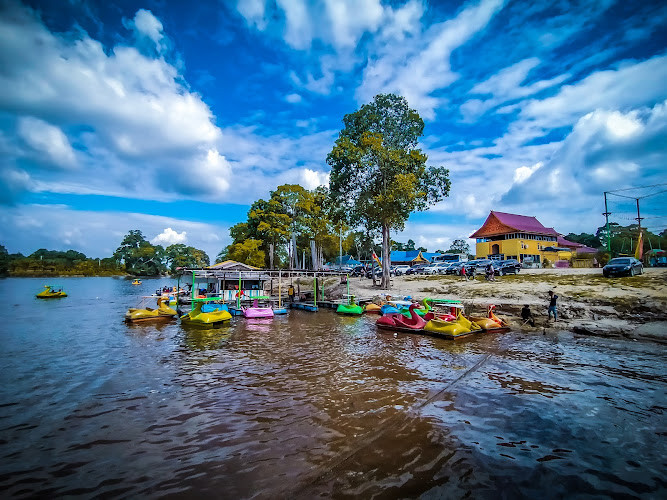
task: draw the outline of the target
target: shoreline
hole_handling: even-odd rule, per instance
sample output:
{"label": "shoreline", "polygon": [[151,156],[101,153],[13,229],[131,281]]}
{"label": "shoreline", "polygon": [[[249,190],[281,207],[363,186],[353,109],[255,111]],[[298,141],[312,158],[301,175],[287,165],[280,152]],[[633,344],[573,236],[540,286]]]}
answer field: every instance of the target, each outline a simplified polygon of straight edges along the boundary
{"label": "shoreline", "polygon": [[[496,305],[496,314],[506,316],[516,326],[521,324],[520,311],[524,304],[529,305],[536,323],[536,327],[520,326],[520,330],[546,333],[550,331],[567,330],[577,334],[667,342],[667,268],[647,268],[641,276],[619,278],[603,278],[601,268],[523,269],[518,275],[505,275],[492,282],[485,281],[483,274],[473,281],[462,281],[459,276],[447,275],[425,276],[401,276],[392,278],[392,290],[374,287],[371,278],[349,278],[350,293],[363,298],[387,294],[397,298],[407,296],[420,300],[426,297],[462,300],[467,312],[482,313],[488,304]],[[548,290],[553,290],[558,296],[558,322],[547,322]]]}

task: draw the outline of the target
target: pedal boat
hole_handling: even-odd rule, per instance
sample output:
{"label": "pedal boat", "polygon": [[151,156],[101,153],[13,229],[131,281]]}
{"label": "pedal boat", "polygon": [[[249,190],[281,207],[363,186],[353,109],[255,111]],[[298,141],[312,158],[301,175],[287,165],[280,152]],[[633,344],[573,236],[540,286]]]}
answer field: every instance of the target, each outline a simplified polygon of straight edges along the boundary
{"label": "pedal boat", "polygon": [[373,303],[370,303],[365,306],[364,311],[365,313],[372,314],[382,314],[381,306],[377,304]]}
{"label": "pedal boat", "polygon": [[165,320],[175,319],[178,314],[175,310],[168,307],[164,298],[161,297],[157,299],[157,309],[147,308],[143,309],[137,308],[129,308],[125,315],[125,321],[132,323],[148,321]]}
{"label": "pedal boat", "polygon": [[354,295],[348,295],[348,304],[341,304],[336,308],[336,313],[340,314],[349,315],[360,315],[364,312],[364,308],[360,305],[356,304]]}
{"label": "pedal boat", "polygon": [[36,294],[36,297],[41,299],[54,298],[62,298],[67,297],[67,294],[63,291],[61,287],[58,287],[50,285],[45,285],[43,291]]}
{"label": "pedal boat", "polygon": [[249,318],[267,318],[274,317],[274,310],[270,307],[259,307],[258,299],[254,299],[252,307],[242,307],[244,317]]}
{"label": "pedal boat", "polygon": [[193,310],[188,313],[183,315],[180,317],[182,324],[191,326],[204,327],[211,327],[218,326],[231,319],[232,317],[228,310],[223,309],[219,309],[209,312],[202,312],[202,302],[197,302],[195,305]]}
{"label": "pedal boat", "polygon": [[403,313],[393,313],[382,315],[376,322],[376,326],[380,328],[412,333],[422,332],[427,322],[426,320],[418,315],[416,309],[419,304],[412,304],[409,308],[410,318],[406,318]]}
{"label": "pedal boat", "polygon": [[509,323],[504,319],[502,319],[494,314],[495,305],[489,305],[487,309],[487,317],[480,317],[470,316],[469,319],[478,325],[484,331],[494,333],[499,333],[509,331],[510,327]]}
{"label": "pedal boat", "polygon": [[136,279],[130,284],[135,285],[139,285],[143,282],[140,281],[142,280]]}
{"label": "pedal boat", "polygon": [[472,322],[462,315],[459,309],[459,312],[455,320],[451,321],[447,321],[443,319],[435,318],[428,321],[423,329],[425,333],[431,334],[448,338],[459,338],[474,333],[481,332],[482,330],[476,323]]}

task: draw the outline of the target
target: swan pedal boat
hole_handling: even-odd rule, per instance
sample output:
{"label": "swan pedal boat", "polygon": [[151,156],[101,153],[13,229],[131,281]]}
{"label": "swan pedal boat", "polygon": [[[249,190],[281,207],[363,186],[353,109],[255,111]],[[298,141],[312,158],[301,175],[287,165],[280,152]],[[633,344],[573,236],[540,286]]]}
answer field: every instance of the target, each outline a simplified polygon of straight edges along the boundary
{"label": "swan pedal boat", "polygon": [[364,310],[360,305],[353,303],[351,304],[340,304],[337,308],[336,313],[340,314],[355,315],[361,315]]}
{"label": "swan pedal boat", "polygon": [[259,307],[258,299],[254,299],[252,307],[242,307],[244,317],[249,318],[263,318],[274,317],[274,310],[270,307]]}
{"label": "swan pedal boat", "polygon": [[147,308],[143,309],[139,308],[129,308],[125,315],[125,321],[131,323],[147,321],[164,320],[168,320],[175,319],[178,314],[174,309],[172,309],[165,304],[165,300],[162,297],[157,300],[158,309]]}
{"label": "swan pedal boat", "polygon": [[376,325],[380,328],[411,333],[418,333],[423,331],[426,324],[427,324],[427,320],[419,316],[416,311],[418,304],[412,304],[409,308],[410,317],[408,319],[402,312],[396,312],[385,314],[376,320]]}
{"label": "swan pedal boat", "polygon": [[510,324],[504,319],[500,318],[494,314],[493,310],[496,306],[490,305],[488,308],[488,313],[487,317],[477,317],[471,316],[469,319],[478,325],[484,331],[492,333],[502,333],[510,330]]}
{"label": "swan pedal boat", "polygon": [[219,309],[209,312],[202,312],[202,302],[197,302],[195,305],[193,310],[188,313],[181,316],[181,320],[182,324],[187,325],[203,327],[211,327],[219,325],[227,321],[231,320],[232,317],[228,310],[223,309]]}
{"label": "swan pedal boat", "polygon": [[51,285],[45,285],[43,291],[36,294],[36,297],[41,299],[52,298],[63,298],[68,296],[63,290],[62,292],[62,287],[59,287]]}
{"label": "swan pedal boat", "polygon": [[439,318],[434,318],[429,321],[424,328],[424,333],[431,334],[448,338],[457,338],[483,331],[476,323],[472,322],[459,312],[455,320],[451,321],[447,321]]}

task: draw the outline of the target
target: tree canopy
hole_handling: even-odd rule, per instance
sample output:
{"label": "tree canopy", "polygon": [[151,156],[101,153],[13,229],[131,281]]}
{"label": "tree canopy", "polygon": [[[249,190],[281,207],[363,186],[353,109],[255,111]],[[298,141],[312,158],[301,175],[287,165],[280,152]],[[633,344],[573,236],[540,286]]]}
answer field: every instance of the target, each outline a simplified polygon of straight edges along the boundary
{"label": "tree canopy", "polygon": [[423,134],[424,122],[416,111],[410,108],[405,98],[391,94],[379,94],[371,103],[363,105],[358,111],[344,116],[344,126],[332,150],[326,158],[331,168],[329,189],[332,206],[336,207],[335,218],[345,220],[349,225],[365,227],[369,231],[380,231],[383,239],[382,258],[384,263],[382,285],[389,289],[390,241],[390,230],[402,230],[411,212],[424,210],[449,195],[450,183],[447,169],[440,167],[426,167],[427,157],[417,148],[419,137]]}
{"label": "tree canopy", "polygon": [[466,254],[466,255],[470,252],[470,248],[468,243],[463,239],[455,239],[446,253],[455,253]]}

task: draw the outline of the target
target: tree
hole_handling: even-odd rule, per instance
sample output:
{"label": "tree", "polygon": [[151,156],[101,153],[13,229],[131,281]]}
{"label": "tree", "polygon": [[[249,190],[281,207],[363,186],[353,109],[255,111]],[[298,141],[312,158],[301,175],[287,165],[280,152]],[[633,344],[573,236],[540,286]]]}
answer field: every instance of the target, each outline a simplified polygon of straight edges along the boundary
{"label": "tree", "polygon": [[327,163],[331,166],[330,181],[330,195],[333,205],[339,207],[338,216],[355,226],[363,225],[369,230],[380,230],[382,235],[382,252],[383,266],[382,287],[390,288],[389,269],[390,263],[390,229],[402,230],[410,214],[414,211],[423,211],[449,194],[450,184],[447,170],[441,167],[426,167],[427,157],[417,147],[419,137],[423,134],[424,122],[416,111],[410,108],[405,98],[391,94],[380,94],[375,97],[372,103],[363,105],[359,110],[344,117],[344,128],[340,133],[334,147],[327,157]]}
{"label": "tree", "polygon": [[208,255],[202,250],[197,249],[191,246],[187,246],[183,244],[173,244],[166,248],[165,253],[167,265],[169,268],[172,274],[176,273],[177,268],[181,267],[198,268],[208,267],[210,263]]}
{"label": "tree", "polygon": [[470,250],[468,243],[462,239],[455,239],[446,253],[453,253],[468,254]]}
{"label": "tree", "polygon": [[582,233],[578,235],[573,233],[570,233],[564,237],[566,240],[578,243],[594,248],[599,248],[603,246],[599,238],[595,235],[586,233]]}
{"label": "tree", "polygon": [[9,273],[9,269],[10,259],[9,254],[4,245],[0,245],[0,276],[7,276]]}
{"label": "tree", "polygon": [[166,267],[163,262],[165,255],[164,249],[161,245],[153,246],[147,241],[140,230],[130,230],[114,253],[114,257],[119,261],[123,259],[128,273],[138,275],[159,275],[166,271]]}
{"label": "tree", "polygon": [[227,258],[256,267],[263,267],[265,259],[265,252],[260,248],[262,244],[261,240],[252,239],[248,239],[243,242],[230,245],[227,251]]}

